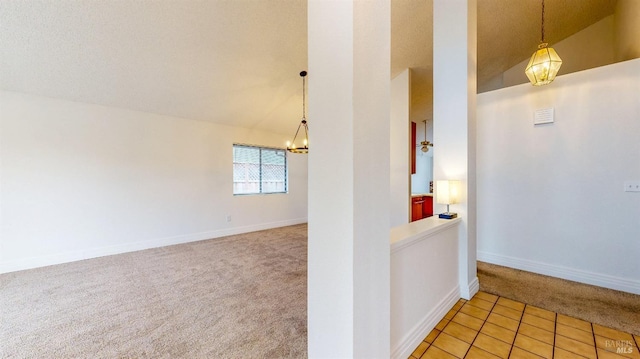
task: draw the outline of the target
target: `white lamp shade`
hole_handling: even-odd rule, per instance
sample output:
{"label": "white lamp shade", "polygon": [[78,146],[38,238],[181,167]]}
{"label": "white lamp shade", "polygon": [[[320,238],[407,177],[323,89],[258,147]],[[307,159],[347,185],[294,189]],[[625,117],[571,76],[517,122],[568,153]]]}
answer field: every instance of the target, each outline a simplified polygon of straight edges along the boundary
{"label": "white lamp shade", "polygon": [[436,202],[439,204],[453,204],[457,203],[460,199],[460,181],[456,180],[437,180],[436,183]]}

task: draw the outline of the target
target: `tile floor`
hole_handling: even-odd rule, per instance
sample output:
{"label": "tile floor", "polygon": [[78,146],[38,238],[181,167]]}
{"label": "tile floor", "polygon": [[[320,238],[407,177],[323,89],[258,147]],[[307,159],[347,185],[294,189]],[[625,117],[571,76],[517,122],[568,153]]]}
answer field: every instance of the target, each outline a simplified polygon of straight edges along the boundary
{"label": "tile floor", "polygon": [[478,292],[469,302],[461,298],[415,350],[409,359],[424,358],[535,358],[584,359],[635,358],[640,359],[640,337],[532,306],[483,292]]}

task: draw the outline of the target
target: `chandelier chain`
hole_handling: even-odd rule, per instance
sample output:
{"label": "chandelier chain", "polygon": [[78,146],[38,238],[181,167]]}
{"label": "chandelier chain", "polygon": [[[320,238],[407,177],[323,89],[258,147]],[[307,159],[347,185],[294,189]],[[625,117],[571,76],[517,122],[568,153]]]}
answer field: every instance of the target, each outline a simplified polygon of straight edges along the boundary
{"label": "chandelier chain", "polygon": [[303,78],[303,85],[302,89],[303,95],[303,109],[302,118],[305,119],[306,117],[306,103],[305,92],[306,76],[302,76]]}
{"label": "chandelier chain", "polygon": [[542,10],[541,29],[541,42],[544,43],[545,41],[544,22],[545,9],[545,5],[544,0],[542,0]]}

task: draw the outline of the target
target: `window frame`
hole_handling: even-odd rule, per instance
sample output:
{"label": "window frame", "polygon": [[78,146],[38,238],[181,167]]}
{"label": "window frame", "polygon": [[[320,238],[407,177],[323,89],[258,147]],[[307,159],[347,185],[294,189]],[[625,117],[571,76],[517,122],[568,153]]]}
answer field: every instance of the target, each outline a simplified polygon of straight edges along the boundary
{"label": "window frame", "polygon": [[[288,154],[285,148],[274,147],[239,143],[233,143],[232,150],[232,165],[233,187],[232,191],[234,196],[270,195],[275,194],[288,194],[289,190],[289,186],[288,173],[289,173]],[[235,178],[236,172],[235,165],[241,162],[236,162],[235,151],[236,147],[255,149],[259,151],[258,157],[259,161],[258,163],[259,177],[258,184],[259,182],[259,192],[243,193],[235,193]],[[284,163],[284,171],[283,178],[284,190],[275,192],[264,192],[263,185],[263,150],[283,153]]]}

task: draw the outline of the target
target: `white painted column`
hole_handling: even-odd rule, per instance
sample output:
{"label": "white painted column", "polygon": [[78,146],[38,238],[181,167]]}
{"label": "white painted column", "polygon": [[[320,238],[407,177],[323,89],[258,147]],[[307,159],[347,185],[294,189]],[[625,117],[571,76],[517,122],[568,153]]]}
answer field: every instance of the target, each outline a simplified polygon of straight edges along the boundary
{"label": "white painted column", "polygon": [[308,326],[309,358],[388,358],[390,354],[390,307],[389,172],[390,60],[390,0],[362,1],[340,1],[310,0],[308,4],[309,102],[309,167]]}
{"label": "white painted column", "polygon": [[[462,217],[463,221],[460,227],[460,264],[459,277],[462,297],[469,298],[478,291],[476,256],[476,193],[475,166],[476,79],[477,0],[433,0],[434,35],[433,54],[434,94],[434,143],[436,147],[434,151],[434,180],[453,179],[461,180],[463,184],[463,198],[462,203],[451,206],[451,211]],[[436,213],[444,212],[444,205],[435,208]]]}
{"label": "white painted column", "polygon": [[390,215],[391,227],[409,223],[410,219],[411,194],[410,185],[410,151],[415,151],[415,148],[411,148],[410,134],[411,135],[410,117],[411,95],[411,69],[407,69],[391,80],[390,90],[391,94],[390,143]]}

